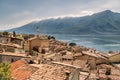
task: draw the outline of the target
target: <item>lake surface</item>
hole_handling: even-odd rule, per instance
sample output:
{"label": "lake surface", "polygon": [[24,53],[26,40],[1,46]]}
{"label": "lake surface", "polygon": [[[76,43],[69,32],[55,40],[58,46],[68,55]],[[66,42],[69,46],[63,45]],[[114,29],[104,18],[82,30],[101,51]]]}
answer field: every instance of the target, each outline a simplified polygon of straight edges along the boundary
{"label": "lake surface", "polygon": [[55,36],[57,40],[65,41],[66,42],[70,42],[68,43],[73,42],[77,43],[77,45],[84,46],[90,48],[95,48],[96,50],[104,52],[109,51],[120,51],[120,35],[102,35],[96,36],[90,35],[92,36],[88,35],[90,36],[86,35],[69,35],[57,34],[52,35]]}

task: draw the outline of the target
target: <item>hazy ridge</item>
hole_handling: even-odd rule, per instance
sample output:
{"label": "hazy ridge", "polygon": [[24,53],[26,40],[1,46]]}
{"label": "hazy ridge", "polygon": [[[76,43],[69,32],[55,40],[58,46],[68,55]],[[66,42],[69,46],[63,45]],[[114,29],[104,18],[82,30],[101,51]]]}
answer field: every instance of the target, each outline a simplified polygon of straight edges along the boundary
{"label": "hazy ridge", "polygon": [[120,13],[116,13],[109,10],[107,10],[102,12],[96,13],[90,16],[78,17],[69,17],[53,19],[53,18],[40,21],[36,22],[33,22],[25,25],[18,28],[16,28],[8,30],[9,31],[16,31],[18,33],[36,33],[36,27],[40,27],[40,29],[41,33],[56,34],[70,34],[87,35],[98,35],[96,34],[101,35],[119,35],[120,33]]}

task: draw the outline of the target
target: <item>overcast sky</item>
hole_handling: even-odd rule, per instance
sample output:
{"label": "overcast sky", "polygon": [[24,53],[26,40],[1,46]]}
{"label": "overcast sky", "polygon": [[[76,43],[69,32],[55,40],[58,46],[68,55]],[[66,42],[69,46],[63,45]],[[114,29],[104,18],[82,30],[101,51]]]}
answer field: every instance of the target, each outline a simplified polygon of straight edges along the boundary
{"label": "overcast sky", "polygon": [[0,0],[0,30],[8,29],[10,28],[19,27],[32,21],[44,19],[52,17],[56,17],[73,16],[73,17],[80,16],[89,15],[98,12],[106,10],[108,10],[108,9],[116,12],[120,12],[120,0]]}

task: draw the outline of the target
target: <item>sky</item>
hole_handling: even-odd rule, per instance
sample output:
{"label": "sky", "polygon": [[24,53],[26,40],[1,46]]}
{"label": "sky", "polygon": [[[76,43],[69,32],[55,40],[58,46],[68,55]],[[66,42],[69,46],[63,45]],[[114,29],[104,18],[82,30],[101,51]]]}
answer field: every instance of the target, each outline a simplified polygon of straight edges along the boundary
{"label": "sky", "polygon": [[67,16],[74,17],[89,15],[106,10],[111,10],[115,12],[119,12],[120,14],[120,0],[0,0],[0,30],[4,30],[14,28],[19,27],[26,24],[31,22],[34,21],[38,21],[44,19],[50,18],[65,17]]}

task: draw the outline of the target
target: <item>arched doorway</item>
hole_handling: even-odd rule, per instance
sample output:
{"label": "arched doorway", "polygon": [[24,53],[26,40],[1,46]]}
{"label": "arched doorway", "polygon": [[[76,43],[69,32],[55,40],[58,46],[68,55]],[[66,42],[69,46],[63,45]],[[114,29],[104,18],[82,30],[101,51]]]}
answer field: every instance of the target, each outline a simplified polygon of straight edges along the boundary
{"label": "arched doorway", "polygon": [[39,46],[34,46],[32,50],[38,52],[39,52]]}

